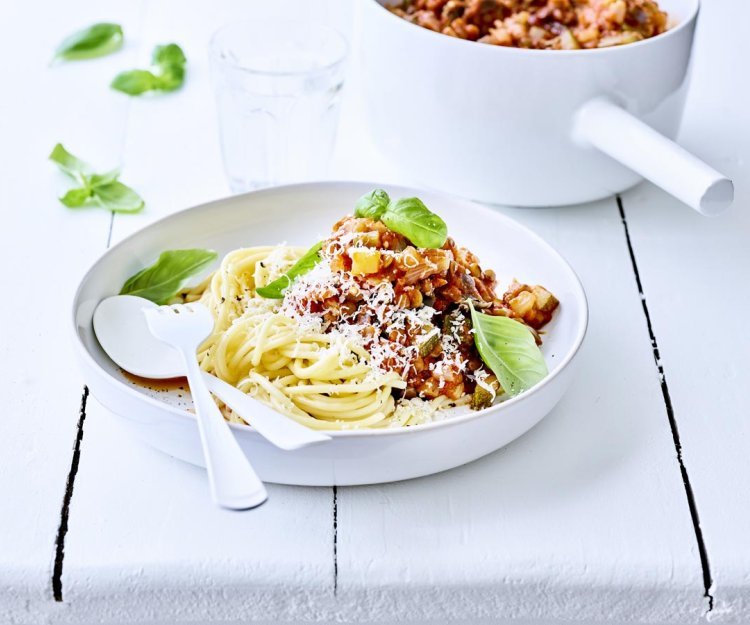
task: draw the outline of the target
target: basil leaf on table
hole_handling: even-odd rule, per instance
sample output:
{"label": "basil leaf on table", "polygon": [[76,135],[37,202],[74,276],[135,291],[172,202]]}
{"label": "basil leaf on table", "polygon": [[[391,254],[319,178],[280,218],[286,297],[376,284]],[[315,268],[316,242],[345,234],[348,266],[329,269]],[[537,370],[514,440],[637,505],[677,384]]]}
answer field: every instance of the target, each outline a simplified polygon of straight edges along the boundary
{"label": "basil leaf on table", "polygon": [[69,190],[59,199],[62,204],[69,208],[75,208],[97,206],[119,213],[133,213],[141,211],[145,205],[142,198],[132,189],[118,180],[120,170],[114,170],[101,174],[91,173],[91,168],[88,164],[74,156],[58,143],[53,149],[49,157],[65,173],[77,182],[80,186]]}
{"label": "basil leaf on table", "polygon": [[382,189],[376,189],[371,192],[359,198],[355,206],[355,216],[362,218],[370,218],[374,220],[380,220],[382,216],[386,211],[390,202],[390,198],[386,191]]}
{"label": "basil leaf on table", "polygon": [[59,198],[60,202],[69,208],[76,208],[84,206],[87,203],[91,196],[90,190],[86,188],[74,188],[65,193],[62,197]]}
{"label": "basil leaf on table", "polygon": [[55,53],[55,59],[75,60],[91,59],[109,54],[121,48],[123,41],[123,31],[120,25],[111,23],[96,23],[67,37],[58,47]]}
{"label": "basil leaf on table", "polygon": [[445,244],[447,237],[447,226],[443,220],[427,208],[422,201],[417,198],[403,198],[389,203],[387,209],[381,216],[382,222],[390,229],[408,238],[412,243],[421,248],[440,248]]}
{"label": "basil leaf on table", "polygon": [[114,89],[129,95],[139,95],[148,91],[158,89],[159,78],[151,72],[147,70],[130,70],[118,74],[112,82],[110,86]]}
{"label": "basil leaf on table", "polygon": [[162,46],[157,46],[154,51],[153,56],[153,61],[156,66],[160,68],[160,81],[159,88],[163,91],[173,91],[181,87],[184,81],[185,75],[185,68],[187,60],[181,48],[175,44],[169,44]]}
{"label": "basil leaf on table", "polygon": [[136,96],[152,91],[173,91],[181,87],[184,82],[185,74],[185,68],[187,60],[182,50],[177,44],[172,43],[155,47],[152,57],[152,65],[155,71],[137,69],[123,72],[117,75],[111,84],[112,88],[132,96]]}
{"label": "basil leaf on table", "polygon": [[116,169],[109,172],[102,174],[93,174],[89,176],[89,184],[92,186],[98,186],[105,185],[112,182],[117,180],[120,173],[119,169]]}
{"label": "basil leaf on table", "polygon": [[145,204],[142,198],[131,188],[116,180],[97,185],[93,187],[93,198],[101,207],[117,213],[135,213],[141,211]]}
{"label": "basil leaf on table", "polygon": [[49,156],[49,159],[57,164],[62,171],[74,178],[78,179],[78,174],[86,174],[90,169],[89,165],[68,152],[59,142],[55,146]]}
{"label": "basil leaf on table", "polygon": [[179,73],[180,69],[184,70],[187,60],[185,55],[181,48],[176,44],[173,43],[157,46],[154,50],[152,59],[154,64],[165,72],[172,71]]}
{"label": "basil leaf on table", "polygon": [[320,252],[322,248],[322,241],[313,246],[282,276],[263,287],[256,288],[256,293],[262,297],[272,299],[282,299],[284,296],[283,292],[290,286],[297,277],[310,271],[321,259]]}
{"label": "basil leaf on table", "polygon": [[476,311],[470,300],[469,304],[475,344],[483,361],[495,374],[506,393],[512,397],[532,387],[547,376],[548,370],[542,354],[531,331],[524,324],[507,317],[487,315]]}
{"label": "basil leaf on table", "polygon": [[153,53],[153,63],[158,66],[167,68],[177,66],[184,66],[187,60],[181,48],[176,44],[172,43],[170,44],[156,46]]}
{"label": "basil leaf on table", "polygon": [[154,264],[138,272],[127,280],[120,291],[120,295],[132,295],[142,297],[160,305],[165,304],[178,293],[187,279],[203,270],[218,257],[214,250],[194,249],[183,250],[169,250],[162,253]]}

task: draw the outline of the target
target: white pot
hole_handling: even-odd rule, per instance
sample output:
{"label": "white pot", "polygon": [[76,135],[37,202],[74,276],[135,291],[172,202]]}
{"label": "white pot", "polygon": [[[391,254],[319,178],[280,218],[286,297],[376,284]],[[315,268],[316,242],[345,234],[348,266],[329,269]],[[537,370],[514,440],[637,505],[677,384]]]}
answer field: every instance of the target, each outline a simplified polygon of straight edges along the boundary
{"label": "white pot", "polygon": [[660,4],[677,24],[672,29],[654,38],[622,46],[589,50],[531,50],[487,45],[446,36],[409,23],[383,8],[386,0],[365,0],[363,20],[364,75],[373,134],[385,155],[427,185],[481,201],[523,206],[542,206],[580,203],[605,197],[629,188],[646,176],[704,214],[716,214],[728,206],[734,197],[732,183],[669,140],[676,136],[684,106],[691,50],[699,0],[661,0]]}

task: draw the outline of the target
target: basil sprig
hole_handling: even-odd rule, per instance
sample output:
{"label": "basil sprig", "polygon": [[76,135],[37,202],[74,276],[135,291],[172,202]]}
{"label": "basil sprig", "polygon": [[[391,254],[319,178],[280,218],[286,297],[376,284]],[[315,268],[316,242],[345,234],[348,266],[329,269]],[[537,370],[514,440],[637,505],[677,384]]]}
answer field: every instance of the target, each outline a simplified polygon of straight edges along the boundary
{"label": "basil sprig", "polygon": [[196,249],[183,249],[163,251],[157,261],[130,277],[124,284],[119,295],[132,295],[142,297],[160,305],[168,303],[179,291],[187,279],[203,270],[218,257],[214,250]]}
{"label": "basil sprig", "polygon": [[376,189],[360,197],[355,206],[355,216],[359,217],[368,218],[375,220],[380,220],[382,216],[387,210],[390,198],[386,191],[382,189]]}
{"label": "basil sprig", "polygon": [[123,31],[120,25],[111,23],[96,23],[67,37],[58,47],[55,53],[55,59],[70,60],[81,60],[94,58],[106,55],[116,51],[122,47],[123,41]]}
{"label": "basil sprig", "polygon": [[152,63],[154,71],[137,69],[123,72],[117,75],[111,84],[112,88],[132,96],[140,95],[150,91],[173,91],[180,88],[184,82],[185,74],[186,58],[182,50],[177,44],[173,43],[155,47],[152,57]]}
{"label": "basil sprig", "polygon": [[381,221],[391,230],[406,237],[416,246],[422,248],[440,248],[445,244],[447,237],[447,225],[439,216],[431,212],[420,199],[415,197],[392,200],[384,190],[376,189],[360,198],[355,207],[355,217],[365,217]]}
{"label": "basil sprig", "polygon": [[92,206],[98,206],[117,213],[135,213],[141,211],[145,205],[143,200],[135,191],[118,180],[119,171],[115,170],[102,174],[96,174],[92,172],[90,166],[67,151],[59,142],[53,149],[48,158],[65,173],[78,183],[78,187],[71,189],[58,199],[68,208],[76,208]]}
{"label": "basil sprig", "polygon": [[322,248],[322,241],[314,245],[284,274],[264,287],[260,287],[256,288],[256,293],[262,297],[272,299],[282,299],[284,296],[284,292],[293,282],[297,277],[310,271],[314,266],[320,262],[321,258],[320,252]]}
{"label": "basil sprig", "polygon": [[532,387],[547,376],[548,370],[542,354],[530,329],[523,324],[508,317],[488,315],[475,311],[473,304],[469,301],[475,344],[483,361],[495,374],[506,393],[512,397]]}
{"label": "basil sprig", "polygon": [[415,197],[390,201],[386,210],[381,217],[382,222],[390,229],[406,237],[419,248],[440,248],[445,244],[447,237],[447,226],[442,219],[427,208],[422,201]]}

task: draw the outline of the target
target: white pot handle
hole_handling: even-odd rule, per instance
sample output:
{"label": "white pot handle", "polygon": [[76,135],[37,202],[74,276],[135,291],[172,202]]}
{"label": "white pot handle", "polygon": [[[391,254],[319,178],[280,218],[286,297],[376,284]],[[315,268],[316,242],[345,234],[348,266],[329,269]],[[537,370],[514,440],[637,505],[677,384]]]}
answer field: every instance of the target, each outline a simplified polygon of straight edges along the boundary
{"label": "white pot handle", "polygon": [[578,112],[575,119],[574,134],[577,140],[590,144],[649,180],[704,215],[713,216],[721,213],[732,204],[734,197],[733,182],[674,142],[668,139],[640,120],[606,98],[596,98],[586,103]]}

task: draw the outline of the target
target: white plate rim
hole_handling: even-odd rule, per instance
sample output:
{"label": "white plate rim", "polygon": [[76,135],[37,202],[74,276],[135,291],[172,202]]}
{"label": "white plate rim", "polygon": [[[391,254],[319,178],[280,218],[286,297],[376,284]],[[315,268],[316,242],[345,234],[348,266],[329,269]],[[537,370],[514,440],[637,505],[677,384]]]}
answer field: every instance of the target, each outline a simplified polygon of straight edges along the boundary
{"label": "white plate rim", "polygon": [[[519,222],[481,203],[445,193],[423,190],[433,196],[437,196],[453,204],[464,204],[482,213],[489,219],[502,221],[522,230],[550,253],[570,273],[582,314],[577,320],[576,333],[572,347],[561,361],[556,370],[530,389],[488,408],[428,423],[404,427],[352,430],[319,430],[335,438],[354,438],[402,435],[409,432],[423,432],[435,429],[449,427],[502,412],[537,393],[549,384],[565,370],[581,348],[588,326],[589,315],[587,298],[579,276],[563,256],[540,236]],[[82,288],[102,260],[116,250],[126,246],[145,230],[189,212],[210,211],[213,207],[232,201],[264,195],[272,195],[285,190],[315,190],[321,187],[347,185],[374,188],[396,188],[419,194],[421,190],[399,184],[354,180],[331,180],[281,185],[228,196],[182,209],[155,220],[127,236],[98,256],[84,274],[75,290],[71,306],[74,349],[92,367],[137,400],[143,401],[158,409],[165,410],[174,415],[195,421],[195,414],[139,392],[131,386],[104,370],[89,352],[78,333],[77,312]],[[258,434],[256,430],[248,425],[229,423],[230,428],[239,432]]]}

